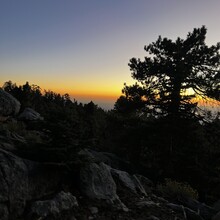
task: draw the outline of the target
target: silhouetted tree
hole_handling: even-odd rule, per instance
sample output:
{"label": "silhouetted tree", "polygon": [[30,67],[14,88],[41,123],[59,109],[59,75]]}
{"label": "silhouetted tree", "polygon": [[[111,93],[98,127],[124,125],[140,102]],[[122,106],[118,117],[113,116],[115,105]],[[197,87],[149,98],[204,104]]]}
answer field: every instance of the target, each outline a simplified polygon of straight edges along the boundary
{"label": "silhouetted tree", "polygon": [[11,92],[18,86],[10,80],[6,82],[5,82],[2,88],[6,91],[10,93]]}
{"label": "silhouetted tree", "polygon": [[[159,36],[156,42],[150,44],[144,48],[148,55],[142,62],[140,59],[132,58],[130,61],[129,65],[132,72],[132,77],[139,82],[134,85],[130,86],[125,85],[123,92],[127,100],[132,101],[139,101],[138,107],[155,115],[168,115],[186,117],[190,117],[195,116],[195,114],[197,103],[193,102],[193,98],[197,96],[204,98],[210,96],[219,100],[220,67],[219,69],[220,59],[219,51],[220,47],[220,43],[217,43],[216,46],[207,46],[205,40],[207,29],[203,26],[200,28],[194,29],[192,33],[188,33],[186,40],[179,38],[175,41]],[[120,98],[119,102],[124,101]]]}

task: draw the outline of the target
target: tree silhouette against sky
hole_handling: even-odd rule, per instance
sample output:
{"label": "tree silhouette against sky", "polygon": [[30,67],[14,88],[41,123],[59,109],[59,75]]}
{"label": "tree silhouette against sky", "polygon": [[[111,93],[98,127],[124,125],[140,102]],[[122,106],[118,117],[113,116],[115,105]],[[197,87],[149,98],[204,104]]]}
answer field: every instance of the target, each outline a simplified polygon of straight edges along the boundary
{"label": "tree silhouette against sky", "polygon": [[191,32],[189,32],[185,40],[178,37],[175,41],[165,38],[159,37],[156,41],[144,47],[147,55],[142,62],[140,59],[132,58],[129,63],[132,76],[137,82],[136,84],[129,86],[125,84],[123,91],[125,97],[120,97],[116,103],[115,108],[120,109],[123,104],[130,105],[134,108],[143,110],[151,113],[155,115],[168,115],[176,117],[191,117],[196,115],[197,103],[192,100],[196,97],[199,97],[204,99],[208,97],[219,100],[220,72],[220,56],[219,52],[220,46],[220,42],[212,46],[207,46],[205,41],[207,30],[205,26],[200,27],[202,28],[196,28]]}

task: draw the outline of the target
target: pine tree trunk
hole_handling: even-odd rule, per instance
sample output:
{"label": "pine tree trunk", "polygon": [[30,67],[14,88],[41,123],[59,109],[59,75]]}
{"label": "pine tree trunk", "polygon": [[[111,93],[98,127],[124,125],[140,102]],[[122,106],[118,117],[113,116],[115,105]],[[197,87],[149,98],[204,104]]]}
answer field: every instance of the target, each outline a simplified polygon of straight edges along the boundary
{"label": "pine tree trunk", "polygon": [[179,113],[180,107],[181,96],[180,94],[181,88],[181,84],[180,80],[176,79],[174,82],[174,85],[173,90],[171,96],[170,113],[173,116],[178,116],[180,112]]}

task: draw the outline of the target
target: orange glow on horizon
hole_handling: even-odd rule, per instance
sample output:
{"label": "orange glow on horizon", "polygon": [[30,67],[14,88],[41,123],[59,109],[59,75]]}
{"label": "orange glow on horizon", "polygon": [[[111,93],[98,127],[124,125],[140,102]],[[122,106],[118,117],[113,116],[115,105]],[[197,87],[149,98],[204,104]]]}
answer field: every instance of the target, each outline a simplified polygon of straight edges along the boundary
{"label": "orange glow on horizon", "polygon": [[[81,99],[102,100],[111,101],[115,101],[120,97],[121,93],[119,90],[119,92],[113,91],[100,90],[100,89],[96,91],[92,90],[82,91],[78,90],[76,91],[68,89],[62,89],[58,88],[60,89],[49,89],[49,90],[54,92],[63,95],[67,93],[71,96],[69,97],[76,99],[77,102],[77,99]],[[48,92],[48,89],[46,89],[47,90]]]}
{"label": "orange glow on horizon", "polygon": [[102,94],[93,94],[95,93],[91,94],[92,93],[88,94],[72,93],[73,94],[68,94],[72,97],[77,99],[78,97],[81,98],[88,98],[95,99],[106,100],[113,101],[117,99],[118,97],[119,99],[120,94],[118,95]]}

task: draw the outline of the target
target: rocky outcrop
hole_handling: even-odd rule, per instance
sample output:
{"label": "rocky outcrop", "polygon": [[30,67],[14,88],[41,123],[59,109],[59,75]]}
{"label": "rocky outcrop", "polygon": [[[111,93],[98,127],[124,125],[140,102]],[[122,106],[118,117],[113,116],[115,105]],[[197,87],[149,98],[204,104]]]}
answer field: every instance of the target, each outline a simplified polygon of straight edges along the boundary
{"label": "rocky outcrop", "polygon": [[[1,193],[0,198],[0,204],[5,206],[4,207],[4,215],[7,216],[6,219],[10,217],[12,219],[22,215],[23,212],[26,204],[26,200],[28,195],[28,171],[26,165],[23,160],[9,153],[2,150],[0,152],[0,189]],[[7,204],[7,206],[4,205]]]}
{"label": "rocky outcrop", "polygon": [[[23,159],[13,154],[1,149],[0,154],[0,220],[15,220],[19,219],[34,220],[56,220],[61,219],[65,220],[86,219],[129,219],[133,220],[138,219],[166,219],[209,220],[214,215],[210,210],[211,208],[196,201],[185,200],[185,204],[181,203],[177,204],[171,203],[164,199],[153,194],[153,185],[151,181],[145,177],[137,174],[133,175],[121,170],[114,169],[102,162],[97,162],[86,160],[83,161],[78,158],[80,162],[77,166],[78,172],[75,173],[70,166],[62,164],[52,163],[41,163]],[[218,220],[219,214],[213,219]]]}
{"label": "rocky outcrop", "polygon": [[42,118],[41,115],[37,112],[31,108],[25,108],[23,112],[18,116],[18,119],[28,121],[34,121],[43,120],[43,116]]}
{"label": "rocky outcrop", "polygon": [[64,219],[65,215],[69,216],[70,214],[73,215],[73,209],[79,206],[76,198],[70,193],[66,193],[62,191],[58,194],[52,199],[51,200],[37,201],[33,203],[30,209],[30,211],[28,215],[28,218],[33,220],[36,219],[60,219]]}
{"label": "rocky outcrop", "polygon": [[63,177],[64,177],[64,172],[62,167],[59,168],[57,165],[49,164],[42,164],[22,159],[18,157],[13,154],[3,150],[0,150],[0,193],[0,212],[5,219],[16,219],[20,216],[22,216],[26,206],[27,202],[31,200],[36,200],[49,195],[53,194],[58,189]]}
{"label": "rocky outcrop", "polygon": [[19,113],[21,104],[20,103],[18,100],[8,93],[2,89],[0,87],[0,116],[11,116],[15,115]]}

